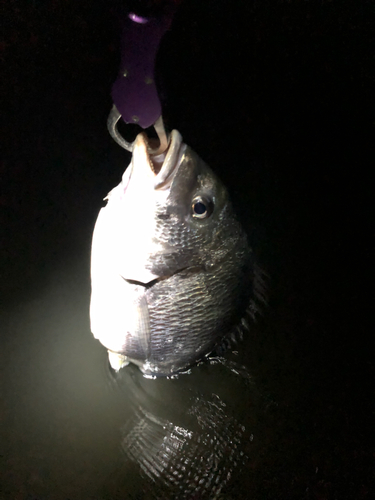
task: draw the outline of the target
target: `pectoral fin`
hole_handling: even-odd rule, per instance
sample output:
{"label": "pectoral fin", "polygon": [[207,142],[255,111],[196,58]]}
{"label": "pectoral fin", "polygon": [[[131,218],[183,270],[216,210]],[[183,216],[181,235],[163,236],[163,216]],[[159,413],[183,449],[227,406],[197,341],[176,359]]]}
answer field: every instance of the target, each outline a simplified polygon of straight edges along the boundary
{"label": "pectoral fin", "polygon": [[108,356],[109,362],[111,366],[116,372],[118,371],[129,364],[129,360],[128,360],[127,356],[117,353],[108,350]]}

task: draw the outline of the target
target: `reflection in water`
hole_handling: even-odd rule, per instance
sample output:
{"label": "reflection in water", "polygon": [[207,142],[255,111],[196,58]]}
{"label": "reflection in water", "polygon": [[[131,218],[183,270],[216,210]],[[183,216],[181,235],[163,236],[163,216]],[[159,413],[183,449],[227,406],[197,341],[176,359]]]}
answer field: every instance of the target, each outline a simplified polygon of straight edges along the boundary
{"label": "reflection in water", "polygon": [[248,413],[250,407],[254,405],[255,388],[248,376],[238,375],[220,363],[212,366],[203,365],[195,368],[192,373],[173,380],[164,379],[150,380],[145,379],[136,367],[129,366],[117,373],[110,374],[114,390],[122,392],[124,400],[131,405],[133,412],[132,416],[126,420],[121,430],[121,447],[127,460],[138,466],[142,476],[154,483],[154,496],[161,498],[181,498],[185,499],[200,498],[214,499],[219,498],[224,486],[233,482],[247,461],[252,439],[255,421]]}

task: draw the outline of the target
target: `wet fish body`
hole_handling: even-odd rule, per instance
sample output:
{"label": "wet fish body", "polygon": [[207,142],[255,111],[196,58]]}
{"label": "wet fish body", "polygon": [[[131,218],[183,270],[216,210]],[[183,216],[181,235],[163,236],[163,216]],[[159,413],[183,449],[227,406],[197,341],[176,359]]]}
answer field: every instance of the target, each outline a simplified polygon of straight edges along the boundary
{"label": "wet fish body", "polygon": [[138,365],[145,375],[170,375],[186,369],[209,353],[233,330],[248,306],[253,292],[253,270],[252,255],[246,235],[234,213],[226,189],[214,173],[182,139],[178,131],[172,131],[168,153],[154,157],[148,153],[146,136],[142,133],[137,137],[131,162],[118,186],[109,193],[107,205],[100,211],[93,235],[91,268],[92,292],[90,309],[91,329],[94,336],[108,349],[111,366],[118,368],[130,361]]}

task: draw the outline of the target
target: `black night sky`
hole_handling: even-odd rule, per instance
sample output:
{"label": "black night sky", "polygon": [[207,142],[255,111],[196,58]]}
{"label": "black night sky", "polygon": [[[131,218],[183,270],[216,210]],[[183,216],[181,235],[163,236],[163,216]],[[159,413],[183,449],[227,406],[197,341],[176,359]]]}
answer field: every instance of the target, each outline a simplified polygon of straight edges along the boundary
{"label": "black night sky", "polygon": [[[163,39],[157,58],[156,73],[166,127],[179,129],[184,139],[224,181],[247,230],[259,262],[269,276],[269,304],[251,337],[252,347],[247,366],[276,404],[262,430],[263,447],[251,460],[241,495],[234,490],[219,498],[280,499],[371,499],[374,493],[374,396],[373,321],[369,321],[373,292],[372,210],[375,131],[375,7],[374,0],[252,0],[181,0],[171,28]],[[23,301],[37,297],[57,268],[78,268],[77,286],[89,290],[89,258],[92,230],[103,198],[118,182],[130,157],[111,140],[105,125],[112,104],[110,92],[119,67],[119,20],[130,8],[144,14],[157,12],[163,2],[141,2],[52,0],[48,2],[10,0],[5,4],[2,83],[3,151],[0,175],[0,371],[6,397],[0,401],[0,484],[1,498],[20,500],[114,498],[107,490],[106,495],[59,494],[61,487],[46,476],[35,487],[27,464],[34,460],[29,443],[30,459],[20,458],[23,449],[14,444],[23,439],[16,422],[19,408],[12,405],[14,391],[28,391],[26,384],[11,381],[23,376],[17,350],[28,351],[28,339],[9,340],[9,330],[1,318]],[[79,486],[90,480],[90,471]],[[131,135],[136,129],[123,129]]]}

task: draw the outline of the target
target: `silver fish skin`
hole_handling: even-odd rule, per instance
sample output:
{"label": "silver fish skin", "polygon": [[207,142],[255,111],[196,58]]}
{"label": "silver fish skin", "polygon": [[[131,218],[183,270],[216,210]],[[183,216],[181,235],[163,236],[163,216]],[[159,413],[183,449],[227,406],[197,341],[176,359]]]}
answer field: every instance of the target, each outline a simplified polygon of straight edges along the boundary
{"label": "silver fish skin", "polygon": [[100,210],[93,234],[91,268],[92,289],[90,309],[91,332],[108,350],[112,367],[117,369],[131,362],[137,364],[146,376],[168,376],[187,369],[213,350],[235,328],[250,302],[253,288],[253,274],[252,255],[245,232],[236,218],[225,187],[213,172],[192,149],[184,144],[178,131],[174,130],[171,135],[169,147],[166,154],[151,157],[148,152],[146,135],[140,133],[136,140],[130,165],[126,170],[119,185],[108,194],[106,206]]}

